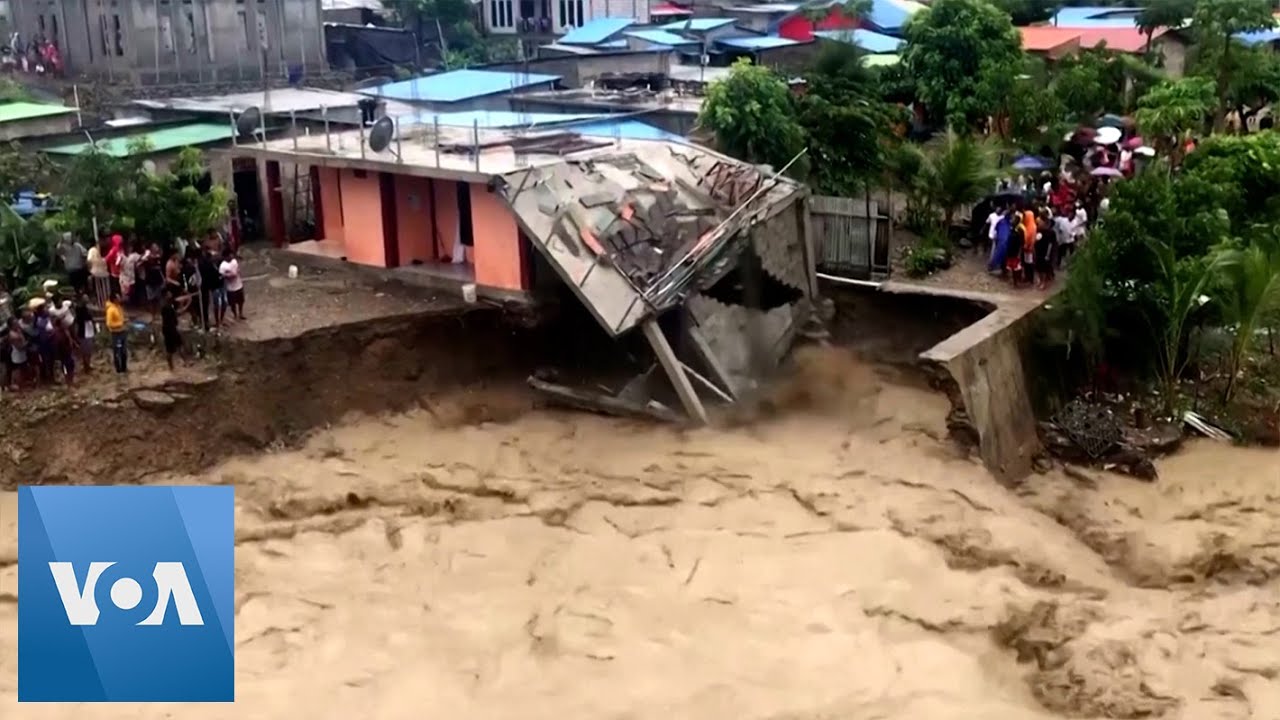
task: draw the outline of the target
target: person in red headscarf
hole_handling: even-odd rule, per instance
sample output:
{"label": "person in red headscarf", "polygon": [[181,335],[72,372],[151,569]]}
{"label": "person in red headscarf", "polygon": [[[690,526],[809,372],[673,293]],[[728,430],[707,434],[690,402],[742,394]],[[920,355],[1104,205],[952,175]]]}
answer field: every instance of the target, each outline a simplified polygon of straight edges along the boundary
{"label": "person in red headscarf", "polygon": [[124,258],[124,244],[123,237],[119,234],[113,234],[110,239],[110,247],[104,259],[111,278],[111,286],[113,290],[118,292],[120,289],[120,274],[122,262]]}

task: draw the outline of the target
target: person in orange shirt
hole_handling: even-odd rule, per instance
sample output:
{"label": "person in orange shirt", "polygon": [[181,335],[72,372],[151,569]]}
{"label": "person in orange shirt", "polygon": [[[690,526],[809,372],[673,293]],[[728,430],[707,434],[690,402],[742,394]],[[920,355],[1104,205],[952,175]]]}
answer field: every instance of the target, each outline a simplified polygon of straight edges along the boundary
{"label": "person in orange shirt", "polygon": [[1025,274],[1025,279],[1028,284],[1034,284],[1035,245],[1038,234],[1038,226],[1036,214],[1029,205],[1023,210],[1023,251],[1022,264]]}

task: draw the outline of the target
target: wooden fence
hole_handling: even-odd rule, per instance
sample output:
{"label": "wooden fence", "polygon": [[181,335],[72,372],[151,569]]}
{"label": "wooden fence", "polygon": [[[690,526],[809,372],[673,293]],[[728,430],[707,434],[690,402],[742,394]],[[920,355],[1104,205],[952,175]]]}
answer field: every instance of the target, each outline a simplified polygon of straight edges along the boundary
{"label": "wooden fence", "polygon": [[827,274],[857,279],[878,280],[887,277],[890,271],[890,235],[888,218],[880,214],[877,202],[868,196],[853,198],[825,196],[811,196],[809,202],[818,270]]}

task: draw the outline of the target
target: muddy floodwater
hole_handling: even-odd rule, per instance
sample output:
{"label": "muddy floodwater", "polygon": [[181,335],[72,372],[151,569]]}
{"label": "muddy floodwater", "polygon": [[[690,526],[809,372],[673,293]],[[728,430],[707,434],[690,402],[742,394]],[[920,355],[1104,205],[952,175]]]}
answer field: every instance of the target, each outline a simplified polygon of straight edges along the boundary
{"label": "muddy floodwater", "polygon": [[234,483],[237,495],[237,701],[234,706],[16,705],[15,496],[0,496],[0,648],[0,717],[8,719],[502,719],[1003,720],[1068,717],[1277,720],[1280,702],[1280,453],[1197,442],[1160,464],[1155,485],[1097,473],[1036,475],[1013,490],[994,483],[977,462],[957,454],[945,436],[945,398],[850,365],[790,395],[780,411],[744,423],[686,432],[581,414],[538,411],[507,422],[474,424],[446,404],[392,417],[350,417],[299,449],[230,459],[203,475],[155,481]]}

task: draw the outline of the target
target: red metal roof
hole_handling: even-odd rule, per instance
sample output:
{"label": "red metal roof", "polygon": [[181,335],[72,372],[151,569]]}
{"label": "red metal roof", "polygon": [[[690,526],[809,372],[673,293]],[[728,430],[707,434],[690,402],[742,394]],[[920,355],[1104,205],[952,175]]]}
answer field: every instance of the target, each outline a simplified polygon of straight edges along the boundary
{"label": "red metal roof", "polygon": [[1071,42],[1080,37],[1082,31],[1078,29],[1063,28],[1046,26],[1019,27],[1022,38],[1022,46],[1025,51],[1032,52],[1046,52]]}
{"label": "red metal roof", "polygon": [[[1080,41],[1081,47],[1092,48],[1105,43],[1107,49],[1118,52],[1129,53],[1141,53],[1146,49],[1147,37],[1139,30],[1135,28],[1091,28],[1079,30]],[[1152,39],[1158,38],[1168,31],[1161,28],[1155,32]]]}
{"label": "red metal roof", "polygon": [[[1076,40],[1084,48],[1093,48],[1105,43],[1106,49],[1126,53],[1139,53],[1145,50],[1148,38],[1136,28],[1075,28],[1046,26],[1020,27],[1023,49],[1030,52],[1048,52]],[[1154,32],[1153,39],[1162,36],[1167,30],[1161,29]]]}

